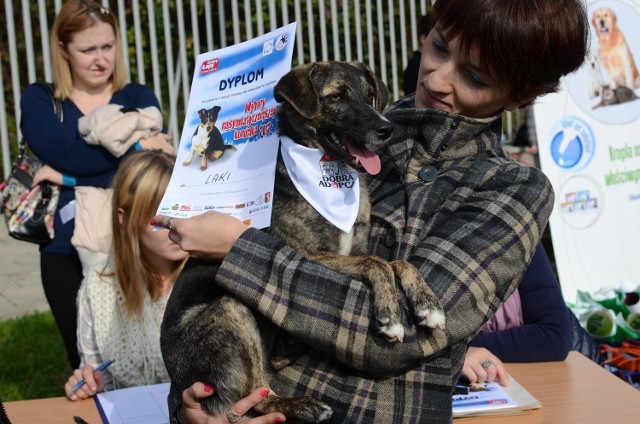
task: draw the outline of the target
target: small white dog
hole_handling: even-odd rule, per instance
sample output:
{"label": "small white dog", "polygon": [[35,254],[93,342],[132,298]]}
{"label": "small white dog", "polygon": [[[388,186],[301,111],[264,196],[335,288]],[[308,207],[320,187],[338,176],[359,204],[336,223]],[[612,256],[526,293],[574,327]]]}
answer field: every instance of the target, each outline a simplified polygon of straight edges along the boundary
{"label": "small white dog", "polygon": [[601,97],[602,93],[603,81],[601,70],[601,65],[598,51],[591,51],[586,55],[585,65],[587,69],[589,81],[589,88],[588,95],[590,99],[597,98]]}

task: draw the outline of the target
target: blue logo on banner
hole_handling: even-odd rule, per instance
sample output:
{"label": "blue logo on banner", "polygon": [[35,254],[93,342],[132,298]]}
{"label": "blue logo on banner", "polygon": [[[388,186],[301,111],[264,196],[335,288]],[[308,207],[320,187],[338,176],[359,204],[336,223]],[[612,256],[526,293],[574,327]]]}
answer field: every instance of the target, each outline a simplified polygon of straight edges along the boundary
{"label": "blue logo on banner", "polygon": [[578,171],[582,169],[590,162],[594,155],[595,141],[592,130],[586,122],[576,117],[565,117],[555,125],[552,131],[551,147],[551,155],[555,163],[560,167],[569,171]]}

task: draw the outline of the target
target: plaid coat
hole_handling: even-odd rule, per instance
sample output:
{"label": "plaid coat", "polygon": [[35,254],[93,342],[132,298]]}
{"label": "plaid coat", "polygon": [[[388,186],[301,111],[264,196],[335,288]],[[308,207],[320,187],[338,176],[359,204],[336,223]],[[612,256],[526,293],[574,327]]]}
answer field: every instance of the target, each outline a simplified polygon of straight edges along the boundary
{"label": "plaid coat", "polygon": [[[432,331],[416,330],[412,313],[404,297],[400,299],[405,315],[406,334],[403,343],[391,344],[373,329],[371,292],[368,286],[308,260],[273,236],[251,228],[239,239],[218,270],[216,282],[258,311],[268,320],[305,341],[313,349],[274,376],[273,389],[282,396],[310,395],[321,399],[334,409],[332,423],[451,423],[451,391],[462,366],[467,344],[515,288],[534,252],[552,209],[553,193],[549,180],[537,169],[525,167],[508,158],[500,146],[501,118],[472,119],[439,111],[412,108],[413,97],[398,101],[386,114],[396,127],[392,140],[379,152],[383,161],[382,172],[371,181],[373,223],[371,251],[384,258],[408,260],[417,266],[440,300],[446,314],[446,329]],[[415,176],[424,166],[427,177],[420,179]]]}

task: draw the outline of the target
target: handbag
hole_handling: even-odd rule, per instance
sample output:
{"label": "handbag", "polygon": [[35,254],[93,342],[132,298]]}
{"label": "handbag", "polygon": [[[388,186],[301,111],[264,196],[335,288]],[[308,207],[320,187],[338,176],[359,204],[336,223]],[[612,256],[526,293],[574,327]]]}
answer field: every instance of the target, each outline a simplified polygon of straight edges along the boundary
{"label": "handbag", "polygon": [[[43,164],[40,160],[33,156],[27,154],[26,143],[24,139],[19,142],[19,150],[18,155],[14,161],[10,174],[0,186],[0,212],[4,215],[9,235],[18,240],[39,244],[51,241],[54,236],[53,222],[61,188],[55,184],[45,181],[32,188],[33,177]],[[53,85],[48,83],[37,83],[49,93],[53,101],[54,111],[62,123],[63,118],[61,101],[55,98]]]}

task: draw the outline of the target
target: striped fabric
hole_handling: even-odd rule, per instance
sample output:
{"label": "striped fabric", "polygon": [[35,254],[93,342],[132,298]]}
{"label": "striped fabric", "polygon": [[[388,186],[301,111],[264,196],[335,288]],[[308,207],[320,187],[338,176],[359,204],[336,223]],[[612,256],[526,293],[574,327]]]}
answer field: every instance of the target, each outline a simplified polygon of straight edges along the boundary
{"label": "striped fabric", "polygon": [[[220,267],[216,280],[220,286],[234,294],[275,324],[305,341],[313,349],[273,377],[273,389],[282,396],[309,395],[323,400],[334,409],[334,423],[451,423],[451,389],[461,369],[467,343],[513,291],[532,256],[551,211],[554,196],[549,181],[539,170],[522,166],[508,158],[500,146],[501,118],[471,119],[438,111],[412,109],[413,98],[401,100],[385,114],[396,126],[392,142],[380,147],[384,170],[370,183],[373,202],[373,222],[371,250],[383,258],[408,260],[416,265],[441,301],[446,313],[446,330],[417,330],[410,308],[401,294],[406,330],[404,343],[390,344],[373,328],[371,292],[367,286],[306,259],[273,236],[254,229],[245,232]],[[437,175],[433,181],[426,182],[415,177],[422,166],[432,166]]]}

